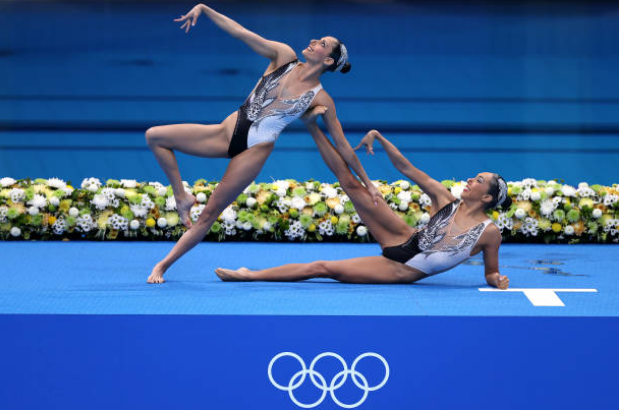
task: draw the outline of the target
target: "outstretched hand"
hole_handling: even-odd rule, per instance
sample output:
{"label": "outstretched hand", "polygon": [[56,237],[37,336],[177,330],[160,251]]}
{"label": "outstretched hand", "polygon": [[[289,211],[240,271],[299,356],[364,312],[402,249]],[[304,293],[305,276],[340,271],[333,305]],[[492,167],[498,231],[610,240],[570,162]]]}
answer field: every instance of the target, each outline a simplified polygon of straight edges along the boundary
{"label": "outstretched hand", "polygon": [[374,131],[369,131],[363,138],[360,142],[354,149],[356,151],[362,147],[362,146],[366,146],[366,150],[367,154],[369,154],[374,155],[373,144],[375,140],[376,137]]}
{"label": "outstretched hand", "polygon": [[305,112],[303,116],[300,118],[306,123],[312,123],[316,121],[317,117],[326,113],[328,109],[327,107],[320,105],[316,105],[318,106],[313,107]]}
{"label": "outstretched hand", "polygon": [[180,29],[186,28],[186,33],[188,33],[191,27],[195,25],[201,13],[201,10],[199,4],[193,8],[186,14],[181,16],[181,17],[173,20],[176,22],[184,22]]}

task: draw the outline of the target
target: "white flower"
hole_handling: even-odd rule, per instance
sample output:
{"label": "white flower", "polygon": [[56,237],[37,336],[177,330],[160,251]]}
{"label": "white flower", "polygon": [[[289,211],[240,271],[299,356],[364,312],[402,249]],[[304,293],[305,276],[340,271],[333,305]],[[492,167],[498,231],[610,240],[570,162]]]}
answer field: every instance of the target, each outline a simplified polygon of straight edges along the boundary
{"label": "white flower", "polygon": [[28,204],[38,208],[43,208],[47,205],[47,201],[45,196],[37,194],[35,194],[33,198],[29,201],[26,203]]}
{"label": "white flower", "polygon": [[334,212],[339,215],[343,213],[344,212],[344,208],[341,204],[337,204],[334,209]]}
{"label": "white flower", "polygon": [[120,181],[121,185],[125,188],[136,188],[137,186],[137,182],[138,181],[134,180],[121,179]]}
{"label": "white flower", "polygon": [[327,198],[333,198],[337,196],[337,190],[330,186],[326,185],[322,187],[321,193]]}
{"label": "white flower", "polygon": [[619,200],[619,196],[614,194],[608,194],[604,196],[604,198],[603,202],[605,206],[609,207],[613,205]]}
{"label": "white flower", "polygon": [[277,180],[279,181],[275,181],[272,185],[272,190],[275,191],[282,189],[286,192],[289,188],[290,184],[288,181],[282,180]]}
{"label": "white flower", "polygon": [[412,200],[410,191],[401,191],[397,196],[397,198],[402,202],[400,203],[405,203],[407,204],[411,202]]}
{"label": "white flower", "polygon": [[201,203],[205,203],[207,198],[205,193],[203,192],[201,192],[196,195],[196,200]]}
{"label": "white flower", "polygon": [[113,215],[109,217],[106,224],[116,230],[123,230],[123,231],[127,230],[129,222],[127,219],[117,214],[113,214]]}
{"label": "white flower", "polygon": [[225,222],[224,225],[225,235],[229,236],[233,236],[236,235],[235,223],[233,222]]}
{"label": "white flower", "polygon": [[586,182],[581,182],[578,184],[578,188],[580,189],[584,188],[588,188],[589,186],[590,185]]}
{"label": "white flower", "polygon": [[531,200],[536,202],[540,200],[541,198],[541,193],[537,191],[532,191],[530,197]]}
{"label": "white flower", "polygon": [[87,178],[83,180],[81,186],[82,189],[88,189],[89,186],[93,185],[97,187],[97,190],[100,186],[101,188],[101,183],[99,179],[95,178]]}
{"label": "white flower", "polygon": [[607,220],[605,225],[604,227],[604,231],[611,234],[612,236],[616,235],[619,231],[616,226],[619,226],[619,219],[610,219],[608,220]]}
{"label": "white flower", "polygon": [[146,208],[139,205],[132,204],[131,206],[130,204],[130,208],[133,214],[137,217],[142,217],[146,216],[149,210]]}
{"label": "white flower", "polygon": [[270,230],[272,226],[271,225],[268,221],[265,221],[262,225],[262,230],[264,231],[268,231]]}
{"label": "white flower", "polygon": [[529,188],[527,188],[521,192],[517,197],[518,200],[525,200],[525,201],[530,199],[530,196],[532,192]]}
{"label": "white flower", "polygon": [[319,231],[320,235],[324,235],[331,236],[334,234],[335,230],[332,223],[329,218],[319,224]]}
{"label": "white flower", "polygon": [[558,204],[555,204],[553,201],[549,200],[544,200],[540,205],[540,210],[541,214],[545,216],[549,216],[556,208]]}
{"label": "white flower", "polygon": [[157,226],[161,228],[165,228],[168,224],[167,219],[163,217],[160,217],[157,221]]}
{"label": "white flower", "polygon": [[567,235],[572,235],[574,232],[574,227],[571,225],[566,225],[564,229],[564,233]]}
{"label": "white flower", "polygon": [[291,207],[296,209],[301,210],[306,206],[305,200],[303,198],[299,197],[293,197],[291,203]]}
{"label": "white flower", "polygon": [[140,225],[140,223],[139,221],[134,219],[130,222],[129,226],[131,230],[135,230],[139,229]]}
{"label": "white flower", "polygon": [[493,223],[499,228],[502,233],[504,229],[512,230],[513,226],[513,220],[506,215],[506,213],[500,213],[498,218],[496,219],[498,220]]}
{"label": "white flower", "polygon": [[61,190],[63,191],[65,195],[63,196],[69,196],[73,193],[74,189],[70,187],[66,187]]}
{"label": "white flower", "polygon": [[141,206],[145,208],[150,210],[150,209],[154,208],[155,205],[147,194],[143,194],[142,197]]}
{"label": "white flower", "polygon": [[242,229],[246,230],[247,231],[252,229],[252,223],[248,221],[247,221],[242,224]]}
{"label": "white flower", "polygon": [[345,204],[346,202],[350,201],[350,199],[348,195],[344,194],[343,193],[340,197],[340,202],[341,204]]}
{"label": "white flower", "polygon": [[555,190],[553,187],[549,186],[547,186],[544,190],[545,192],[548,196],[552,196],[554,194]]}
{"label": "white flower", "polygon": [[247,207],[252,208],[257,202],[256,198],[250,197],[248,199],[247,197],[246,203]]}
{"label": "white flower", "polygon": [[9,196],[11,200],[13,203],[17,203],[22,202],[25,196],[24,190],[19,188],[14,188],[9,191]]}
{"label": "white flower", "polygon": [[235,224],[236,228],[243,229],[243,222],[241,220],[237,220]]}
{"label": "white flower", "polygon": [[427,224],[430,220],[431,219],[430,214],[426,212],[427,213],[423,213],[420,219],[420,222],[423,224]]}
{"label": "white flower", "polygon": [[410,187],[410,183],[407,181],[402,181],[399,185],[402,190],[408,190]]}
{"label": "white flower", "polygon": [[557,185],[557,182],[553,180],[551,180],[547,182],[547,185],[551,185],[552,186]]}
{"label": "white flower", "polygon": [[7,218],[6,216],[8,211],[8,207],[3,205],[4,206],[0,206],[0,223],[2,223],[6,222]]}
{"label": "white flower", "polygon": [[223,212],[222,211],[221,217],[224,222],[229,223],[234,223],[237,217],[237,213],[234,210],[230,204]]}
{"label": "white flower", "polygon": [[361,225],[357,227],[356,231],[357,235],[361,236],[365,236],[367,233],[367,228],[365,226]]}
{"label": "white flower", "polygon": [[172,196],[167,198],[166,199],[165,210],[170,211],[175,210],[177,209],[177,205],[174,197]]}
{"label": "white flower", "polygon": [[109,204],[109,202],[105,195],[99,194],[95,195],[91,202],[98,210],[104,210]]}
{"label": "white flower", "polygon": [[114,195],[117,197],[121,198],[125,198],[126,196],[125,190],[122,188],[116,188],[118,189],[114,189]]}
{"label": "white flower", "polygon": [[278,209],[282,214],[286,212],[290,207],[291,206],[291,202],[289,198],[285,197],[280,197],[276,203],[276,205]]}
{"label": "white flower", "polygon": [[52,196],[49,201],[50,204],[54,206],[58,206],[60,203],[60,199],[58,197],[54,196]]}
{"label": "white flower", "polygon": [[279,197],[284,197],[286,195],[287,191],[287,189],[283,188],[278,188],[276,191],[276,195]]}
{"label": "white flower", "polygon": [[190,217],[193,222],[196,222],[200,216],[206,205],[200,204],[199,205],[195,205],[191,208],[190,213]]}
{"label": "white flower", "polygon": [[59,235],[63,234],[66,228],[66,223],[64,219],[59,218],[56,221],[52,226],[52,231],[53,229],[54,234]]}
{"label": "white flower", "polygon": [[536,236],[538,232],[537,225],[538,227],[538,221],[533,218],[530,217],[526,218],[520,229],[522,233],[523,233],[527,236]]}
{"label": "white flower", "polygon": [[567,197],[571,197],[575,195],[576,194],[576,190],[572,187],[568,185],[563,185],[562,190],[564,196]]}
{"label": "white flower", "polygon": [[587,186],[579,186],[578,190],[576,191],[579,196],[584,197],[588,197],[595,196],[595,191],[589,187]]}
{"label": "white flower", "polygon": [[596,219],[601,217],[602,215],[602,210],[597,208],[593,210],[592,215]]}
{"label": "white flower", "polygon": [[555,208],[560,204],[563,202],[563,198],[559,196],[555,196],[557,197],[553,197],[552,200],[553,204],[555,204]]}
{"label": "white flower", "polygon": [[528,188],[537,187],[537,182],[535,179],[531,178],[527,178],[521,181],[523,186]]}
{"label": "white flower", "polygon": [[99,188],[95,185],[89,185],[87,188],[88,191],[93,193],[97,192]]}
{"label": "white flower", "polygon": [[16,227],[12,227],[10,231],[10,233],[13,237],[17,237],[21,235],[21,231],[20,228]]}
{"label": "white flower", "polygon": [[424,194],[421,195],[419,199],[419,202],[421,206],[431,206],[432,202],[429,196],[424,193]]}
{"label": "white flower", "polygon": [[518,208],[515,212],[514,216],[515,215],[518,219],[521,219],[525,217],[526,215],[526,211],[524,209]]}
{"label": "white flower", "polygon": [[450,190],[452,195],[458,199],[461,199],[461,195],[464,189],[464,185],[461,183],[457,183],[453,185]]}
{"label": "white flower", "polygon": [[361,222],[362,222],[362,221],[360,217],[356,212],[352,217],[352,219],[351,217],[352,222],[357,224]]}
{"label": "white flower", "polygon": [[84,232],[88,232],[96,227],[97,227],[97,225],[93,220],[90,214],[86,214],[77,218],[76,223],[78,230]]}
{"label": "white flower", "polygon": [[0,185],[3,187],[7,187],[16,183],[17,181],[14,179],[9,177],[5,177],[1,179],[0,180]]}
{"label": "white flower", "polygon": [[404,202],[404,201],[399,204],[398,209],[401,211],[406,211],[408,208],[408,202]]}
{"label": "white flower", "polygon": [[394,210],[398,209],[398,205],[394,202],[390,202],[389,204],[390,208],[392,208]]}
{"label": "white flower", "polygon": [[290,224],[290,225],[288,229],[284,232],[286,236],[287,236],[289,240],[293,240],[296,238],[300,238],[304,236],[305,234],[305,230],[302,226],[300,221],[295,221]]}
{"label": "white flower", "polygon": [[158,189],[157,187],[157,195],[161,197],[161,196],[165,196],[167,193],[167,188],[163,187],[159,187]]}
{"label": "white flower", "polygon": [[62,180],[57,178],[51,178],[47,180],[48,187],[49,186],[58,189],[62,189],[66,187],[66,183]]}
{"label": "white flower", "polygon": [[39,208],[35,206],[30,206],[32,207],[28,208],[28,213],[32,216],[39,214]]}

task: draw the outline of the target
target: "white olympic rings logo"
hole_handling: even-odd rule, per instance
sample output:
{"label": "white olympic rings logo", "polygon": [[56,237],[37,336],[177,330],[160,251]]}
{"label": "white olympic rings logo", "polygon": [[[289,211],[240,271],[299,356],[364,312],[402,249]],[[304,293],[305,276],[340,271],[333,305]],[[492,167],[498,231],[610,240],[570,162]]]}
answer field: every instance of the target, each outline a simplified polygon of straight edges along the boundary
{"label": "white olympic rings logo", "polygon": [[[359,406],[366,401],[369,391],[375,391],[383,387],[386,383],[389,377],[389,367],[387,362],[381,355],[371,352],[364,353],[360,355],[354,360],[350,369],[342,357],[335,353],[331,352],[327,352],[320,354],[313,359],[308,369],[300,356],[291,352],[282,352],[273,357],[268,367],[268,374],[270,382],[279,390],[287,391],[292,401],[298,406],[304,408],[313,408],[321,404],[324,400],[327,393],[330,393],[331,397],[336,404],[344,408],[354,408]],[[361,360],[367,357],[374,357],[381,361],[385,368],[385,375],[382,381],[377,386],[370,387],[365,376],[356,370],[356,367]],[[287,386],[278,384],[274,379],[272,373],[272,369],[275,362],[279,359],[286,356],[289,356],[297,360],[301,366],[301,370],[294,374],[289,381]],[[349,375],[351,375],[351,379],[357,387],[363,391],[363,395],[358,402],[351,404],[346,404],[339,401],[335,394],[335,390],[343,386]],[[301,386],[305,380],[308,374],[313,385],[322,391],[321,397],[314,403],[306,404],[299,402],[294,395],[294,390]],[[332,357],[338,360],[343,366],[343,370],[336,374],[328,385],[324,377],[314,369],[317,362],[323,357]]]}

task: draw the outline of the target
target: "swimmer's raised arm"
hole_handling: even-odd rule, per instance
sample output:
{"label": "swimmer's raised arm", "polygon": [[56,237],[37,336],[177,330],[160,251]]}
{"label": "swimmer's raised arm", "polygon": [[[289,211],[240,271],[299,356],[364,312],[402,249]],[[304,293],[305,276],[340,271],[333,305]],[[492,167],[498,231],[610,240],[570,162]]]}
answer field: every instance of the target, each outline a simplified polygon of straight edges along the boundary
{"label": "swimmer's raised arm", "polygon": [[195,25],[201,13],[203,13],[221,29],[233,37],[242,41],[258,54],[273,61],[288,62],[297,57],[291,47],[283,43],[278,42],[265,39],[257,34],[247,29],[235,21],[226,16],[203,4],[197,4],[188,13],[173,21],[185,23],[180,28],[185,28],[187,32]]}
{"label": "swimmer's raised arm", "polygon": [[428,195],[432,201],[432,206],[436,211],[446,204],[456,199],[448,189],[443,186],[440,182],[432,178],[424,172],[413,166],[411,162],[400,152],[398,148],[385,138],[381,133],[376,130],[370,130],[355,149],[356,151],[365,145],[368,154],[374,154],[373,147],[374,140],[378,140],[385,150],[390,160],[397,169],[408,178],[420,186],[422,191]]}

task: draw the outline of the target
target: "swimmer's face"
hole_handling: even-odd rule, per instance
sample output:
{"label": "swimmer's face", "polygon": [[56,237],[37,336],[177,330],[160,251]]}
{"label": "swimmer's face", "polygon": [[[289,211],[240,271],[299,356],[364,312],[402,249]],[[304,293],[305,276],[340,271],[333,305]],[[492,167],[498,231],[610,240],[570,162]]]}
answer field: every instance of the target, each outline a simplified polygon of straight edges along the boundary
{"label": "swimmer's face", "polygon": [[307,62],[321,63],[320,62],[324,63],[327,67],[333,64],[334,60],[330,55],[337,44],[338,40],[331,36],[327,36],[320,39],[312,39],[307,48],[301,51]]}
{"label": "swimmer's face", "polygon": [[468,178],[467,183],[461,195],[462,199],[479,200],[486,202],[492,202],[492,196],[488,193],[490,189],[490,181],[494,178],[494,174],[487,172],[482,172],[477,175],[473,178]]}

